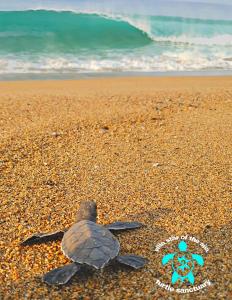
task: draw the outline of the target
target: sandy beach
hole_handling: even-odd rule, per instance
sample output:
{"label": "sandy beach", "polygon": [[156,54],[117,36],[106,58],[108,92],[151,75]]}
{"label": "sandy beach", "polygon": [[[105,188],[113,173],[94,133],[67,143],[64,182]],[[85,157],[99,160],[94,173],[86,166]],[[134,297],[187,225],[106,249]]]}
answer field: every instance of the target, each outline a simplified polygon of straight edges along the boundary
{"label": "sandy beach", "polygon": [[[28,81],[0,83],[0,199],[1,203],[0,218],[1,229],[0,250],[0,299],[181,299],[229,299],[232,291],[231,260],[232,173],[232,77],[177,77],[173,78],[116,78],[70,81]],[[41,282],[41,276],[50,270],[68,263],[60,248],[60,242],[24,247],[19,246],[20,242],[33,233],[54,231],[66,228],[73,224],[80,201],[93,198],[98,204],[98,223],[105,224],[119,220],[138,221],[146,224],[143,228],[118,235],[122,253],[133,253],[148,258],[151,262],[141,270],[135,271],[116,265],[108,266],[101,272],[76,276],[69,285],[62,287],[50,287]],[[211,286],[194,293],[182,295],[168,291],[156,284],[157,280],[169,284],[171,276],[171,266],[162,266],[161,262],[163,254],[176,251],[177,243],[170,243],[157,252],[156,245],[172,236],[192,235],[208,246],[208,253],[194,243],[189,243],[189,251],[204,255],[205,267],[196,267],[195,285],[199,285],[210,279]]]}

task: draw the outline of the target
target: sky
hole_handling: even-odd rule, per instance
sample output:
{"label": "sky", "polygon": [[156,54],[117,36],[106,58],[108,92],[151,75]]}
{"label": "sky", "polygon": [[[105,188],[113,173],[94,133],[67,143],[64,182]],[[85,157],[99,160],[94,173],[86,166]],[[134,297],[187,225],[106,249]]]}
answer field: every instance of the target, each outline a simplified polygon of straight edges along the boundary
{"label": "sky", "polygon": [[[216,4],[214,3],[219,4],[223,4],[232,5],[232,1],[230,0],[182,0],[182,2],[199,3],[199,2],[203,3]],[[174,2],[176,1],[174,0],[170,0]]]}
{"label": "sky", "polygon": [[[200,2],[203,3],[216,4],[214,3],[219,4],[223,4],[232,5],[232,1],[230,0],[182,0],[183,2],[198,3]],[[176,0],[172,0],[170,1],[174,1]]]}
{"label": "sky", "polygon": [[117,12],[147,14],[151,13],[155,15],[166,15],[199,18],[222,19],[227,19],[232,20],[232,0],[9,0],[11,1],[0,0],[0,10],[18,10],[42,8],[47,9],[79,10],[103,12]]}

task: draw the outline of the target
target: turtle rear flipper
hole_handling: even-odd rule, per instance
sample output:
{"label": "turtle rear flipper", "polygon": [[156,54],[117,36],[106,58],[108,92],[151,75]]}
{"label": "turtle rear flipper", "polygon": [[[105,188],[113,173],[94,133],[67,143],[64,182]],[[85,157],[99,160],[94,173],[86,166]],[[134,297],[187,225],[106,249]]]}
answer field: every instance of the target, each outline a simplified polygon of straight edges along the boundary
{"label": "turtle rear flipper", "polygon": [[43,276],[43,282],[44,282],[50,285],[62,285],[67,283],[80,269],[81,268],[80,265],[79,265],[75,263],[71,263],[71,264],[61,267],[54,269],[47,273]]}
{"label": "turtle rear flipper", "polygon": [[148,259],[145,258],[140,256],[134,255],[125,255],[123,256],[119,256],[115,259],[120,263],[129,266],[135,269],[138,269],[143,267],[149,262]]}
{"label": "turtle rear flipper", "polygon": [[63,239],[64,231],[55,231],[57,232],[47,233],[38,233],[33,235],[22,242],[21,243],[22,246],[26,246],[35,244],[46,243],[51,241],[55,241]]}
{"label": "turtle rear flipper", "polygon": [[195,280],[194,276],[192,272],[189,272],[189,274],[187,276],[188,281],[193,285]]}
{"label": "turtle rear flipper", "polygon": [[138,222],[122,222],[118,221],[116,222],[115,222],[111,224],[106,225],[105,227],[109,230],[114,232],[115,231],[121,231],[135,229],[139,228],[143,226],[143,224]]}
{"label": "turtle rear flipper", "polygon": [[179,278],[180,280],[180,277],[177,272],[174,271],[172,275],[171,283],[174,284],[178,281]]}

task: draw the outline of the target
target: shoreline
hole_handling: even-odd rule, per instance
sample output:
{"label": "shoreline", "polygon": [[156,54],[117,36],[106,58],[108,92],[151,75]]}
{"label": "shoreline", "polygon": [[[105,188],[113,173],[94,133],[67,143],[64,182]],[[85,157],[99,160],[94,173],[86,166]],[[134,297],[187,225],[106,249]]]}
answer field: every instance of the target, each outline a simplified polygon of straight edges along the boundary
{"label": "shoreline", "polygon": [[[176,252],[178,243],[172,237],[190,236],[207,246],[208,252],[189,238],[187,242],[190,252],[202,255],[206,261],[203,267],[196,266],[195,287],[202,285],[207,277],[213,285],[200,291],[185,295],[186,299],[228,299],[231,286],[231,237],[232,233],[231,212],[231,182],[232,146],[231,142],[232,122],[232,77],[176,77],[100,78],[88,80],[0,82],[0,155],[1,232],[0,253],[0,295],[1,299],[92,299],[161,299],[170,297],[179,300],[179,295],[161,288],[156,284],[157,280],[165,284],[171,284],[171,265],[163,267],[161,263],[164,254]],[[146,225],[140,229],[118,235],[122,254],[134,254],[143,256],[151,260],[146,267],[135,272],[116,265],[108,266],[101,272],[77,275],[67,287],[51,287],[41,282],[42,275],[54,268],[70,263],[61,252],[60,241],[23,248],[18,244],[27,237],[36,232],[50,232],[70,227],[74,221],[80,201],[93,198],[98,204],[98,222],[103,225],[116,221],[137,221]],[[169,240],[157,253],[156,245]]]}
{"label": "shoreline", "polygon": [[12,94],[16,93],[24,89],[25,93],[32,92],[33,89],[39,93],[45,90],[55,92],[55,88],[58,92],[63,91],[69,93],[63,89],[67,87],[72,87],[74,92],[78,92],[91,93],[90,88],[93,88],[93,93],[95,90],[100,91],[102,89],[107,90],[107,93],[115,92],[117,89],[122,90],[127,94],[138,92],[144,92],[147,87],[149,93],[166,88],[167,91],[175,89],[182,89],[200,90],[205,91],[205,90],[231,87],[232,81],[232,75],[230,76],[172,76],[142,77],[131,76],[125,77],[94,77],[87,80],[85,78],[75,79],[70,79],[62,80],[64,79],[32,80],[24,80],[0,81],[0,88],[1,86],[0,95],[4,95],[4,91],[7,90],[13,86],[17,89],[11,90]]}
{"label": "shoreline", "polygon": [[30,80],[37,81],[65,80],[63,81],[70,80],[95,79],[106,78],[129,78],[129,77],[133,78],[140,77],[144,78],[175,77],[232,77],[232,70],[211,70],[213,71],[207,70],[209,71],[177,71],[141,72],[97,72],[75,73],[54,73],[42,74],[44,73],[37,74],[33,73],[9,74],[0,74],[0,82],[11,81],[26,81]]}

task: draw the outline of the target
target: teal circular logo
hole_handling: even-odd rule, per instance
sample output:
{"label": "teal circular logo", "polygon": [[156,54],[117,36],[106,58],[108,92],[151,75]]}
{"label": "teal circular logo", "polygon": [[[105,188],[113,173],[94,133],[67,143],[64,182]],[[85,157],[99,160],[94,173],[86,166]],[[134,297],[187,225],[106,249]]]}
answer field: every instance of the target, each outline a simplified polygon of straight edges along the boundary
{"label": "teal circular logo", "polygon": [[171,263],[172,267],[172,272],[171,283],[174,284],[178,282],[179,281],[182,283],[186,281],[193,285],[195,281],[194,274],[194,268],[195,264],[202,266],[204,265],[204,260],[202,256],[198,254],[195,254],[188,252],[188,246],[186,242],[184,241],[180,241],[177,252],[167,254],[163,256],[162,260],[162,264],[163,266],[169,263]]}

